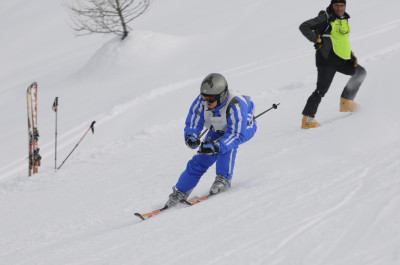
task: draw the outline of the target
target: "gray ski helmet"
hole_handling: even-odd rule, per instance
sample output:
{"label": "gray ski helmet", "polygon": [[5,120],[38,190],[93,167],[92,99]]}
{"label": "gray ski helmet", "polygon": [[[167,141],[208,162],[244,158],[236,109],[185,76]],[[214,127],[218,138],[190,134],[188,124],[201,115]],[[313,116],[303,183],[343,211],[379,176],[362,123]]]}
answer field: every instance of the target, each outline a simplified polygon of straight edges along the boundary
{"label": "gray ski helmet", "polygon": [[207,76],[204,79],[201,84],[201,88],[200,90],[201,94],[208,95],[218,95],[227,90],[228,86],[226,79],[220,74],[216,73],[212,73]]}
{"label": "gray ski helmet", "polygon": [[211,96],[215,97],[218,101],[218,105],[222,104],[221,100],[225,100],[225,97],[228,89],[228,85],[226,79],[220,74],[216,73],[212,73],[207,76],[204,79],[201,84],[200,93],[205,96]]}

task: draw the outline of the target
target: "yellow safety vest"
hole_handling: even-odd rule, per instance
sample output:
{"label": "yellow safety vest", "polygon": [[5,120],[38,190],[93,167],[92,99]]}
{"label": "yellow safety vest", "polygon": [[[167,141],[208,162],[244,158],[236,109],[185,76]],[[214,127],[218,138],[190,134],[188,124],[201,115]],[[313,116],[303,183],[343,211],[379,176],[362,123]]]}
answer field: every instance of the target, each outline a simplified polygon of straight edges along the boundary
{"label": "yellow safety vest", "polygon": [[333,44],[333,49],[336,55],[342,58],[343,59],[350,59],[351,57],[351,48],[350,41],[348,36],[351,30],[347,19],[337,19],[331,23],[332,28],[330,36]]}

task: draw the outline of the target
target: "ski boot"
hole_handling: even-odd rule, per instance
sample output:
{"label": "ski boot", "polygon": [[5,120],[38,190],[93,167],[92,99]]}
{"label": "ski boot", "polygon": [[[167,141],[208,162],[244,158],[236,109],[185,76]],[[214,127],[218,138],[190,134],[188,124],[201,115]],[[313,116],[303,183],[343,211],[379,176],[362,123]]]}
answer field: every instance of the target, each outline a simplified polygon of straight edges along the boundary
{"label": "ski boot", "polygon": [[231,180],[228,179],[222,175],[217,175],[215,180],[210,189],[209,193],[212,194],[216,194],[220,192],[222,192],[230,188],[231,184]]}
{"label": "ski boot", "polygon": [[340,103],[340,112],[354,112],[358,110],[359,108],[357,104],[351,100],[346,99],[342,97]]}
{"label": "ski boot", "polygon": [[177,189],[175,188],[177,187],[173,187],[173,194],[172,192],[169,196],[169,200],[166,202],[165,206],[170,207],[172,207],[178,204],[178,203],[187,199],[188,195],[181,191]]}
{"label": "ski boot", "polygon": [[318,122],[313,118],[307,116],[303,116],[302,123],[302,124],[301,128],[303,129],[316,128],[320,126]]}

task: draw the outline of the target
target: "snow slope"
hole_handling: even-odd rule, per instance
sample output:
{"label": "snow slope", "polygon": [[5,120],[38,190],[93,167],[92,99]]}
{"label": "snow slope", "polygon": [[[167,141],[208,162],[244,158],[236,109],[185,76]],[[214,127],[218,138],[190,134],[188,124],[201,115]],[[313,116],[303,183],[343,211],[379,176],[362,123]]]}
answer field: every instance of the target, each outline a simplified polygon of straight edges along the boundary
{"label": "snow slope", "polygon": [[[314,16],[329,3],[313,0],[292,3],[257,0],[202,0],[155,0],[148,12],[133,24],[134,32],[123,42],[105,35],[75,38],[67,23],[68,17],[63,1],[45,0],[0,2],[1,50],[0,95],[0,162],[0,264],[12,265],[143,264],[179,264],[394,265],[400,263],[400,118],[398,79],[400,52],[400,20],[397,13],[400,3],[396,0],[354,0],[349,2],[352,48],[369,74],[356,99],[362,108],[358,114],[338,113],[339,96],[349,77],[338,74],[320,107],[317,118],[324,126],[313,130],[300,130],[301,112],[308,97],[315,88],[316,76],[313,47],[297,30],[301,22]],[[184,121],[190,104],[197,94],[201,80],[210,72],[220,72],[226,76],[230,87],[252,97],[259,113],[274,103],[281,103],[278,109],[259,118],[257,135],[253,140],[240,147],[231,190],[195,206],[173,209],[143,223],[132,214],[136,211],[145,212],[161,207],[167,199],[172,187],[194,153],[183,144]],[[43,160],[38,175],[27,178],[25,90],[33,80],[39,83],[39,114],[40,144]],[[88,135],[60,171],[54,172],[54,113],[50,108],[56,95],[60,101],[59,111],[58,164],[67,156],[93,120],[97,121],[94,135]],[[204,176],[192,195],[206,194],[215,176],[214,166]]]}

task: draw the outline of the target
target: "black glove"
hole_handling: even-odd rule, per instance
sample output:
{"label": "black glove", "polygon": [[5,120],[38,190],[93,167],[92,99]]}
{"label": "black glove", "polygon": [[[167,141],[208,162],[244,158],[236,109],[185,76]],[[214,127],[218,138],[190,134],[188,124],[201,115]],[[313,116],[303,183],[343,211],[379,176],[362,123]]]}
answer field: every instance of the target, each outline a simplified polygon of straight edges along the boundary
{"label": "black glove", "polygon": [[351,58],[350,60],[352,64],[354,67],[354,68],[358,67],[358,61],[356,56],[355,58],[354,52],[351,52]]}
{"label": "black glove", "polygon": [[323,46],[321,37],[318,37],[317,41],[314,43],[314,46],[316,50],[318,50],[322,48]]}
{"label": "black glove", "polygon": [[214,142],[210,142],[212,143],[202,143],[198,152],[198,153],[202,154],[211,155],[215,155],[219,153],[219,144]]}
{"label": "black glove", "polygon": [[186,145],[190,148],[192,149],[196,149],[200,144],[200,139],[199,139],[193,135],[190,134],[186,136],[185,141]]}

